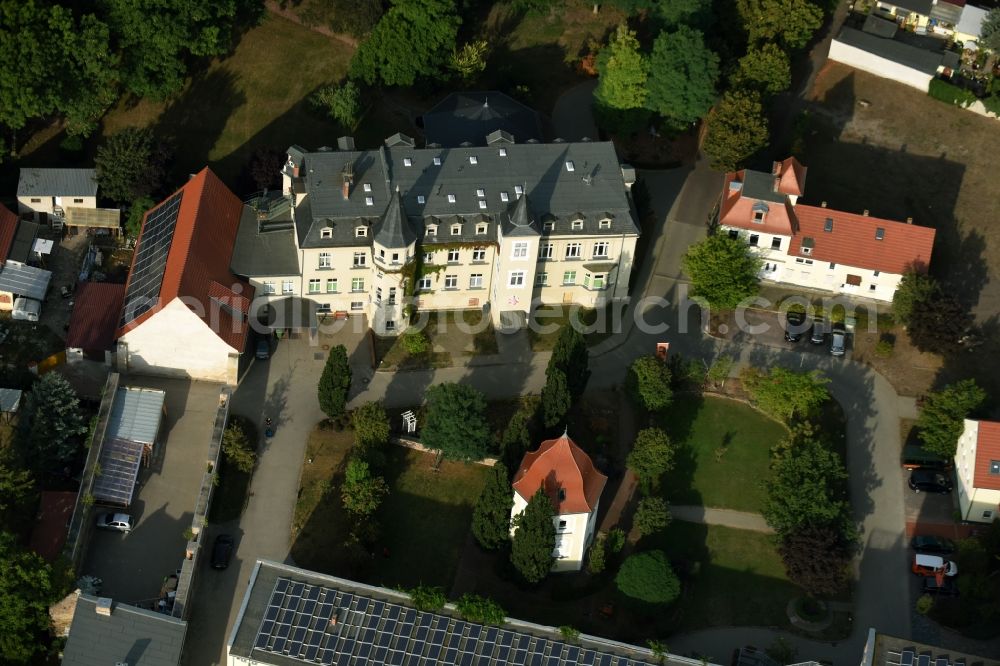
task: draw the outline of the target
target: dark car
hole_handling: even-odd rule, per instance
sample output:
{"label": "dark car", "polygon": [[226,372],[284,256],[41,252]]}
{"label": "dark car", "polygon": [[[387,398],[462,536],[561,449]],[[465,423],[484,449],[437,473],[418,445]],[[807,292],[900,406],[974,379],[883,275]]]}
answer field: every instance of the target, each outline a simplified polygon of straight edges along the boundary
{"label": "dark car", "polygon": [[255,357],[259,360],[268,360],[271,354],[272,346],[271,337],[268,335],[263,335],[258,337],[255,352]]}
{"label": "dark car", "polygon": [[915,551],[919,553],[939,555],[951,555],[955,550],[955,543],[951,540],[940,537],[928,535],[916,536],[911,540],[911,546]]}
{"label": "dark car", "polygon": [[945,596],[959,596],[959,589],[954,577],[945,577],[939,582],[937,577],[924,577],[922,588],[923,593],[939,594]]}
{"label": "dark car", "polygon": [[908,483],[909,487],[915,492],[928,492],[942,494],[947,494],[951,492],[953,487],[950,478],[945,474],[936,470],[920,469],[912,470]]}
{"label": "dark car", "polygon": [[818,319],[813,322],[811,335],[810,336],[810,342],[813,344],[822,344],[826,341],[826,336],[830,331],[830,325],[828,321],[823,319]]}
{"label": "dark car", "polygon": [[806,319],[804,312],[792,311],[788,311],[785,316],[786,323],[785,328],[784,339],[789,342],[798,342],[802,337],[804,333],[809,329],[805,323]]}
{"label": "dark car", "polygon": [[220,534],[215,539],[212,552],[211,563],[212,568],[219,569],[227,569],[234,550],[234,540],[232,536],[227,534]]}

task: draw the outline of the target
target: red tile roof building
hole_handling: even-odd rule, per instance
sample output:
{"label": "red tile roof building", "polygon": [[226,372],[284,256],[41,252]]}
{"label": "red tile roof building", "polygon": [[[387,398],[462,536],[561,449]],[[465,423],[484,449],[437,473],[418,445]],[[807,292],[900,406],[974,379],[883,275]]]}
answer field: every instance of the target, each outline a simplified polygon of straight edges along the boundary
{"label": "red tile roof building", "polygon": [[761,278],[834,292],[850,293],[890,302],[902,274],[912,269],[923,270],[930,264],[935,234],[935,229],[901,222],[841,211],[798,203],[804,192],[807,169],[793,157],[780,162],[773,162],[771,173],[749,170],[727,173],[720,204],[719,224],[723,231],[747,241],[764,261]]}
{"label": "red tile roof building", "polygon": [[78,285],[74,295],[74,304],[66,336],[66,348],[71,349],[80,349],[86,352],[100,352],[112,349],[125,295],[125,284],[86,282]]}
{"label": "red tile roof building", "polygon": [[30,539],[30,547],[48,562],[53,563],[58,559],[67,538],[69,526],[75,505],[77,493],[66,491],[42,491],[40,495],[40,504],[34,527]]}
{"label": "red tile roof building", "polygon": [[955,459],[958,481],[959,503],[963,520],[988,523],[1000,516],[1000,422],[990,421],[980,421],[965,419],[963,432],[958,441]]}
{"label": "red tile roof building", "polygon": [[0,267],[7,261],[16,233],[18,225],[18,216],[0,203]]}

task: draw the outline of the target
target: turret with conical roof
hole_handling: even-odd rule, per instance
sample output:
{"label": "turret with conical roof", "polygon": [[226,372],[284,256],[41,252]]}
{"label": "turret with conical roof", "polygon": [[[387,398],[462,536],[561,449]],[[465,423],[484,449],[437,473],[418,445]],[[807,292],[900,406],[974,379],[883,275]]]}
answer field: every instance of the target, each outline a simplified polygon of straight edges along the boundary
{"label": "turret with conical roof", "polygon": [[409,247],[415,241],[417,234],[406,214],[402,204],[398,188],[393,194],[385,210],[375,226],[374,243],[388,249],[396,249]]}
{"label": "turret with conical roof", "polygon": [[530,204],[528,194],[524,193],[517,200],[502,221],[502,232],[504,236],[536,236],[540,234],[536,218]]}

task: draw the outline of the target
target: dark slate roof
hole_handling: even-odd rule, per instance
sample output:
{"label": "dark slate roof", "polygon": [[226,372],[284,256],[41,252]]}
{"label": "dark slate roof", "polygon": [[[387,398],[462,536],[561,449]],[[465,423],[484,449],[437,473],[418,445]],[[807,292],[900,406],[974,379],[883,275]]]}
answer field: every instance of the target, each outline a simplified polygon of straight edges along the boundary
{"label": "dark slate roof", "polygon": [[406,248],[415,240],[417,234],[413,224],[406,216],[398,190],[392,196],[382,216],[375,225],[373,241],[386,248]]}
{"label": "dark slate roof", "polygon": [[535,111],[506,95],[495,91],[452,93],[422,116],[427,143],[448,147],[458,147],[465,143],[476,146],[486,145],[488,135],[498,130],[502,130],[513,136],[514,142],[523,143],[530,140],[543,141],[543,133],[540,119]]}
{"label": "dark slate roof", "polygon": [[241,217],[240,224],[235,241],[230,266],[233,273],[246,277],[284,276],[300,274],[294,228],[290,227],[282,229],[261,231],[256,214],[249,206],[245,206]]}
{"label": "dark slate roof", "polygon": [[862,29],[863,31],[877,36],[891,39],[895,36],[898,28],[897,23],[894,21],[879,17],[873,14],[869,14],[866,18]]}
{"label": "dark slate roof", "polygon": [[[540,221],[556,220],[558,233],[605,234],[640,233],[631,214],[630,203],[615,149],[610,142],[549,143],[442,149],[438,148],[383,147],[369,151],[326,151],[306,154],[303,172],[305,197],[296,208],[295,217],[300,247],[368,246],[371,238],[356,238],[354,229],[360,225],[374,225],[384,215],[392,195],[398,187],[403,210],[409,219],[427,224],[429,218],[472,221],[485,216],[494,222],[506,213],[522,191],[526,192]],[[345,200],[342,189],[346,169],[351,175],[350,195]],[[569,219],[585,219],[584,229],[570,232]],[[598,220],[607,216],[615,221],[609,229],[599,229]],[[333,230],[330,238],[321,238],[321,229],[329,226]],[[414,223],[417,233],[422,233],[419,222]]]}
{"label": "dark slate roof", "polygon": [[64,649],[63,666],[113,666],[119,663],[126,663],[130,666],[177,666],[180,661],[187,623],[177,618],[119,603],[114,604],[111,616],[99,615],[96,611],[96,597],[84,594],[79,597],[69,635]]}
{"label": "dark slate roof", "polygon": [[923,15],[929,15],[935,0],[883,0],[883,3],[914,12]]}
{"label": "dark slate roof", "polygon": [[943,60],[942,53],[923,49],[902,42],[896,39],[887,39],[849,27],[843,27],[837,39],[841,42],[924,73],[932,75],[936,73]]}
{"label": "dark slate roof", "polygon": [[62,196],[73,197],[96,196],[98,188],[95,169],[47,168],[21,168],[17,191],[17,197],[34,196]]}
{"label": "dark slate roof", "polygon": [[22,263],[27,263],[30,258],[33,245],[35,239],[42,225],[22,219],[18,225],[14,238],[8,253],[7,258]]}
{"label": "dark slate roof", "polygon": [[775,190],[775,180],[776,176],[765,172],[746,169],[742,189],[744,197],[777,203],[784,203],[786,195],[784,193]]}
{"label": "dark slate roof", "polygon": [[529,201],[529,196],[525,195],[519,198],[509,214],[501,217],[502,221],[502,232],[504,236],[539,236],[539,226]]}
{"label": "dark slate roof", "polygon": [[[231,655],[259,663],[277,666],[300,666],[304,663],[324,664],[357,663],[385,664],[392,663],[560,663],[598,663],[608,666],[648,666],[659,663],[668,666],[697,666],[708,662],[667,654],[660,658],[647,648],[582,634],[568,643],[558,629],[508,618],[502,626],[490,627],[460,619],[450,603],[437,613],[411,609],[409,596],[396,590],[366,585],[273,562],[257,560],[240,611],[226,644]],[[295,623],[295,629],[286,629],[282,622]]]}

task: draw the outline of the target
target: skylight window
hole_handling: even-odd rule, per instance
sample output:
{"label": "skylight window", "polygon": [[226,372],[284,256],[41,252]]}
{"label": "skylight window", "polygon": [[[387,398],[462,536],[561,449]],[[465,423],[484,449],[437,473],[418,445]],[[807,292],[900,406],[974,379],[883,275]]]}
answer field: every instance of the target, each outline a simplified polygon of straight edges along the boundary
{"label": "skylight window", "polygon": [[574,172],[575,170],[575,166],[573,161],[568,159],[565,163],[565,165],[567,172]]}
{"label": "skylight window", "polygon": [[372,187],[370,183],[364,183],[363,186],[364,192],[372,192]]}
{"label": "skylight window", "polygon": [[477,197],[482,198],[483,198],[487,195],[485,195],[485,190],[479,187],[476,191]]}
{"label": "skylight window", "polygon": [[500,157],[506,157],[507,155],[507,149],[502,147],[498,149],[498,153]]}
{"label": "skylight window", "polygon": [[374,205],[374,201],[373,197],[366,197],[365,200],[365,204],[368,206],[372,206]]}
{"label": "skylight window", "polygon": [[507,192],[505,191],[501,191],[500,194],[500,198],[502,202],[508,202],[509,200],[509,196]]}
{"label": "skylight window", "polygon": [[436,156],[437,157],[433,157],[433,165],[438,166],[440,166],[442,162],[441,163],[441,158]]}
{"label": "skylight window", "polygon": [[520,197],[523,193],[523,187],[519,185],[515,185],[514,189],[515,193],[516,196]]}
{"label": "skylight window", "polygon": [[469,164],[474,165],[478,164],[478,160],[477,156],[473,155],[469,155]]}
{"label": "skylight window", "polygon": [[455,203],[456,201],[456,196],[453,194],[447,194],[447,199],[449,203]]}
{"label": "skylight window", "polygon": [[883,240],[885,235],[885,229],[880,227],[876,229],[875,236],[876,240]]}
{"label": "skylight window", "polygon": [[832,218],[826,218],[824,222],[824,231],[827,232],[832,232],[833,230],[833,222]]}
{"label": "skylight window", "polygon": [[479,203],[479,208],[485,210],[487,207],[487,203],[484,199],[480,199],[478,203]]}
{"label": "skylight window", "polygon": [[412,165],[412,159],[408,157],[403,158],[403,163],[405,167],[411,167]]}
{"label": "skylight window", "polygon": [[420,204],[425,204],[426,200],[424,195],[417,195],[417,202]]}

